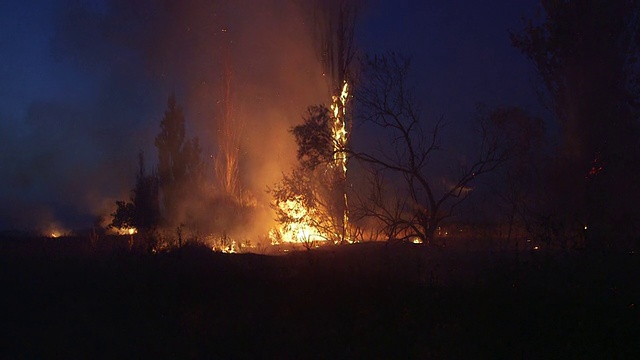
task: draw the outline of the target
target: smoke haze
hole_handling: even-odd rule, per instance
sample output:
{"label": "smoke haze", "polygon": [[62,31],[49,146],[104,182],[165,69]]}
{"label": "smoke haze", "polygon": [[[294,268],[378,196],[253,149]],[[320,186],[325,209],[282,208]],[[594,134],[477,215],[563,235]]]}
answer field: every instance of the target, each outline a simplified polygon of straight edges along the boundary
{"label": "smoke haze", "polygon": [[[154,143],[169,95],[174,93],[186,116],[189,137],[199,137],[211,182],[218,130],[223,68],[228,65],[232,74],[233,111],[241,130],[240,178],[244,186],[266,207],[266,186],[273,184],[294,160],[294,139],[286,130],[299,122],[308,105],[329,102],[329,95],[311,34],[310,1],[294,0],[28,0],[7,0],[0,3],[0,158],[0,229],[46,229],[54,225],[68,229],[90,226],[96,216],[108,216],[114,209],[116,200],[126,200],[134,184],[138,151],[144,150],[149,167],[158,160]],[[520,15],[533,9],[537,1],[481,1],[470,3],[459,0],[443,2],[407,0],[395,1],[372,0],[363,2],[356,29],[356,41],[363,54],[397,50],[413,58],[412,77],[428,121],[444,116],[448,126],[444,141],[453,154],[470,142],[469,127],[477,101],[492,105],[536,102],[530,85],[529,62],[510,46],[507,29],[520,28]],[[366,130],[355,127],[363,143],[371,143]]]}
{"label": "smoke haze", "polygon": [[[56,61],[55,69],[64,69],[63,77],[48,75],[62,94],[56,97],[32,102],[22,120],[27,126],[19,130],[4,125],[2,147],[4,173],[2,201],[12,207],[1,209],[2,228],[46,228],[52,223],[64,223],[66,227],[87,226],[94,216],[108,216],[115,206],[115,199],[126,199],[133,184],[137,151],[144,150],[148,164],[156,163],[157,153],[153,145],[165,109],[167,96],[174,92],[185,113],[189,137],[199,136],[205,160],[209,162],[216,149],[217,120],[219,116],[223,66],[229,66],[232,72],[233,111],[240,128],[241,153],[240,176],[243,186],[263,203],[267,200],[266,187],[276,181],[289,166],[295,155],[293,137],[286,131],[299,121],[308,105],[327,102],[327,91],[305,16],[297,3],[286,1],[198,1],[147,0],[137,1],[114,0],[104,1],[67,2],[57,8],[47,55]],[[66,219],[57,219],[58,213],[66,213]],[[70,83],[83,84],[82,88],[73,88]],[[213,162],[207,165],[212,176]],[[54,202],[63,195],[63,204]]]}

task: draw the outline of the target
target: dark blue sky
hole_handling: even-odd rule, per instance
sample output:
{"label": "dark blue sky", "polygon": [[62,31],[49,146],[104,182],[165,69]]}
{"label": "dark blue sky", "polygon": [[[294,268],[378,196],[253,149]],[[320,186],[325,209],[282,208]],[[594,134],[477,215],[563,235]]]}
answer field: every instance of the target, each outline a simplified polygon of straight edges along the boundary
{"label": "dark blue sky", "polygon": [[[152,145],[168,93],[175,91],[187,114],[192,133],[199,136],[207,152],[215,145],[209,140],[214,134],[215,91],[213,84],[219,74],[213,69],[220,61],[222,36],[231,36],[231,50],[238,82],[237,104],[246,119],[265,116],[258,124],[248,123],[245,142],[260,145],[265,133],[274,136],[275,159],[265,159],[258,146],[246,146],[247,163],[259,168],[259,174],[278,173],[292,150],[285,129],[298,120],[308,102],[321,102],[315,81],[312,51],[306,48],[302,21],[285,1],[241,1],[245,7],[194,6],[188,9],[160,8],[144,5],[158,2],[88,1],[7,0],[0,3],[0,173],[0,229],[15,228],[79,227],[89,225],[95,216],[109,214],[115,199],[126,197],[133,182],[137,150],[145,150],[152,160],[155,156]],[[532,16],[536,7],[536,0],[430,1],[393,1],[373,0],[366,3],[358,22],[357,39],[361,53],[401,52],[412,57],[412,74],[426,117],[443,117],[449,125],[447,134],[452,152],[464,150],[476,104],[482,102],[491,106],[520,105],[535,114],[541,114],[532,88],[533,70],[529,62],[510,45],[508,29],[520,30],[522,15]],[[270,177],[260,175],[251,185],[257,190],[269,185]],[[274,125],[275,119],[283,119],[282,124]]]}

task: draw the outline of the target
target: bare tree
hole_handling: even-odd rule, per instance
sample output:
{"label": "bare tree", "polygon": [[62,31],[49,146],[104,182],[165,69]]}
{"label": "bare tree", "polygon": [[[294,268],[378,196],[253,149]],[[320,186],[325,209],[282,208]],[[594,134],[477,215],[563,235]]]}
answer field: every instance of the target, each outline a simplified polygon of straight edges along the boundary
{"label": "bare tree", "polygon": [[361,187],[368,191],[355,191],[351,192],[354,207],[353,216],[354,220],[359,222],[369,219],[369,231],[371,236],[377,238],[383,235],[387,241],[403,237],[403,220],[402,216],[404,209],[408,206],[407,202],[408,198],[402,196],[398,190],[390,192],[390,187],[386,178],[383,170],[370,166],[368,174],[364,178],[365,184]]}
{"label": "bare tree", "polygon": [[[407,81],[409,60],[397,54],[391,53],[381,57],[366,58],[363,65],[362,82],[356,96],[357,105],[362,117],[365,122],[382,130],[391,137],[388,146],[382,146],[374,151],[352,151],[352,155],[374,169],[374,183],[373,204],[367,210],[369,216],[378,217],[388,227],[395,228],[392,233],[402,234],[404,238],[420,238],[424,244],[432,241],[437,227],[444,220],[452,216],[455,210],[469,195],[471,191],[470,184],[479,176],[495,169],[506,160],[507,152],[501,139],[490,132],[486,123],[480,122],[480,147],[476,160],[467,165],[459,167],[458,175],[454,179],[442,181],[442,189],[434,178],[430,161],[441,147],[440,138],[442,127],[442,118],[433,125],[431,130],[427,131],[420,109]],[[402,193],[398,199],[389,203],[381,201],[375,191],[383,174],[394,174],[394,180],[402,184]]]}

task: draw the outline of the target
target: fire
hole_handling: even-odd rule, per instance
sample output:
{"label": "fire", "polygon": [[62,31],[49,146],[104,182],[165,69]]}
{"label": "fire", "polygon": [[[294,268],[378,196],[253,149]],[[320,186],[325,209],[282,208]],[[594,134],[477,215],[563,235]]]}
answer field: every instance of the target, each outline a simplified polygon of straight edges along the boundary
{"label": "fire", "polygon": [[66,230],[57,224],[51,224],[48,228],[41,232],[42,236],[50,238],[58,238],[66,236],[68,236],[70,233]]}
{"label": "fire", "polygon": [[[280,230],[272,230],[270,236],[273,245],[281,242],[311,244],[321,242],[325,242],[329,239],[343,239],[350,243],[347,232],[349,219],[348,210],[348,200],[346,192],[343,187],[342,191],[343,201],[342,225],[343,229],[342,234],[328,234],[314,226],[314,209],[309,209],[304,206],[301,198],[295,197],[284,202],[278,204],[279,208],[295,221],[285,226],[281,226]],[[346,181],[347,167],[347,154],[345,150],[348,140],[348,136],[346,120],[347,112],[347,104],[349,97],[349,85],[345,80],[339,95],[332,96],[332,103],[330,108],[332,112],[333,121],[331,125],[331,133],[333,141],[333,162],[331,166],[338,170],[338,175],[342,184]]]}
{"label": "fire", "polygon": [[[344,82],[340,96],[333,96],[333,104],[330,106],[333,111],[334,122],[332,128],[332,133],[334,141],[334,166],[338,167],[341,171],[341,180],[346,182],[347,166],[347,155],[345,151],[348,139],[346,125],[347,107],[347,103],[349,96],[349,88],[348,84],[345,80]],[[344,204],[343,213],[343,229],[347,229],[349,221],[348,206],[348,198],[346,192],[343,188],[343,200]],[[344,233],[346,242],[351,242],[346,231]]]}
{"label": "fire", "polygon": [[129,227],[115,228],[114,226],[113,231],[118,235],[133,235],[138,233],[138,232],[137,228],[133,227]]}
{"label": "fire", "polygon": [[309,214],[309,210],[304,207],[300,198],[296,196],[296,198],[288,200],[279,204],[280,208],[295,220],[297,220],[287,226],[280,229],[280,236],[272,232],[271,237],[272,241],[272,245],[278,244],[280,237],[283,242],[296,243],[301,243],[322,241],[326,241],[329,237],[325,234],[322,234],[318,229],[310,225],[305,221],[305,217]]}
{"label": "fire", "polygon": [[348,84],[345,80],[340,96],[333,96],[333,101],[331,108],[333,112],[334,122],[332,128],[332,134],[334,141],[334,165],[342,169],[342,175],[346,177],[347,167],[347,159],[345,149],[347,143],[346,116],[346,105],[349,95],[348,88]]}

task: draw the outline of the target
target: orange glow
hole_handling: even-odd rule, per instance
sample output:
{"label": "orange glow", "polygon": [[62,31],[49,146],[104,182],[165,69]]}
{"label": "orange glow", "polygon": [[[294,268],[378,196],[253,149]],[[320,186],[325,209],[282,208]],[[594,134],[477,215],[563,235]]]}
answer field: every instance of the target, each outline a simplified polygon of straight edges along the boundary
{"label": "orange glow", "polygon": [[333,102],[331,106],[333,113],[334,120],[332,128],[332,134],[334,141],[334,162],[335,166],[341,167],[343,176],[345,176],[347,171],[347,159],[345,149],[347,142],[347,134],[345,116],[346,118],[346,105],[349,95],[348,88],[348,83],[344,82],[341,94],[333,96]]}
{"label": "orange glow", "polygon": [[[328,236],[306,222],[305,218],[310,211],[304,207],[300,198],[295,198],[279,204],[279,207],[292,218],[296,220],[287,227],[281,227],[279,231],[280,233],[282,242],[293,243],[301,243],[323,241],[327,240]],[[278,237],[275,230],[271,234],[272,245],[278,245]]]}
{"label": "orange glow", "polygon": [[[279,242],[309,244],[319,242],[325,242],[329,239],[334,238],[341,238],[338,234],[331,235],[323,232],[313,225],[314,221],[308,219],[313,217],[314,209],[308,209],[304,207],[301,198],[297,197],[278,204],[281,210],[287,214],[294,221],[286,226],[281,226],[279,230],[273,229],[270,234],[272,246],[281,243]],[[333,120],[331,128],[333,143],[333,162],[331,166],[336,168],[340,171],[339,175],[342,182],[346,181],[347,165],[347,154],[345,150],[348,141],[346,121],[346,107],[349,96],[349,84],[345,81],[340,94],[332,96],[332,101],[331,108],[333,116]],[[343,189],[344,209],[342,217],[344,229],[348,228],[349,219],[347,194]],[[352,243],[345,230],[346,241]]]}
{"label": "orange glow", "polygon": [[[345,80],[344,82],[340,96],[333,96],[333,104],[330,106],[333,111],[334,120],[332,128],[332,134],[334,141],[334,166],[338,167],[341,171],[341,175],[342,181],[346,181],[347,167],[347,158],[346,147],[348,139],[346,126],[347,104],[349,96],[349,88],[348,84]],[[348,203],[348,198],[346,192],[343,191],[343,200],[344,204],[343,215],[343,226],[346,230],[349,224]],[[345,233],[347,243],[352,241],[348,238],[348,233]]]}
{"label": "orange glow", "polygon": [[118,235],[133,235],[138,233],[138,232],[137,228],[133,227],[129,227],[117,228],[113,227],[111,231]]}

